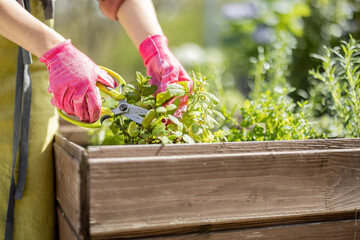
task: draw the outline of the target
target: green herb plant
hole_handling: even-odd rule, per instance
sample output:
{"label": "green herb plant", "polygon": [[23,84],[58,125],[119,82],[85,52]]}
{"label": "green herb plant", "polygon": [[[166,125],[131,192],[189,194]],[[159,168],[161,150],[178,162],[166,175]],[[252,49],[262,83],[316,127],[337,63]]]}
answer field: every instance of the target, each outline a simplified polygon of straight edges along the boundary
{"label": "green herb plant", "polygon": [[[191,92],[186,81],[168,85],[166,91],[159,93],[154,97],[157,87],[149,84],[149,77],[146,77],[137,71],[136,76],[136,82],[134,85],[128,84],[123,88],[123,92],[129,104],[133,104],[150,110],[144,119],[141,125],[120,115],[105,122],[101,128],[90,132],[91,140],[92,144],[98,145],[133,144],[154,144],[159,143],[163,144],[180,143],[217,142],[226,140],[226,134],[223,130],[213,131],[218,123],[216,119],[223,118],[222,114],[215,109],[219,102],[218,98],[206,90],[207,78],[199,74],[193,74],[193,78],[194,86]],[[180,102],[180,98],[188,98],[188,102],[187,111],[183,113],[182,117],[174,117],[179,115],[177,111]],[[110,98],[105,98],[105,106],[111,106],[116,103]]]}
{"label": "green herb plant", "polygon": [[[334,126],[341,125],[340,131],[336,137],[360,137],[360,69],[360,43],[350,36],[349,42],[342,41],[341,45],[333,48],[325,47],[325,53],[322,55],[313,54],[312,56],[320,60],[322,64],[317,69],[310,70],[309,73],[313,78],[315,87],[311,94],[310,100],[316,110],[322,114],[329,114],[329,118]],[[327,132],[325,127],[322,131]]]}
{"label": "green herb plant", "polygon": [[254,80],[248,100],[245,100],[240,110],[240,114],[237,118],[234,114],[236,112],[229,113],[222,112],[226,119],[221,129],[228,129],[229,133],[227,137],[229,141],[254,141],[277,140],[295,140],[313,138],[314,136],[313,123],[309,122],[304,110],[307,106],[307,102],[296,102],[288,95],[295,90],[288,84],[289,68],[291,62],[292,50],[295,45],[295,40],[289,37],[285,37],[287,33],[279,33],[277,43],[272,46],[265,47],[259,47],[259,53],[257,58],[252,58],[253,67],[250,73]]}

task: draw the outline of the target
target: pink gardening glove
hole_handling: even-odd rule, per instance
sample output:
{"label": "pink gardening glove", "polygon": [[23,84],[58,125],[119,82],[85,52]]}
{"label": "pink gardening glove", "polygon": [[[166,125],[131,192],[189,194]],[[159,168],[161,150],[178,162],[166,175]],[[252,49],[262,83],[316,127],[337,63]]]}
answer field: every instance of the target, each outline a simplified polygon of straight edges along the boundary
{"label": "pink gardening glove", "polygon": [[[192,80],[184,68],[181,64],[171,52],[168,46],[168,41],[165,35],[154,35],[146,38],[140,45],[139,50],[141,56],[144,62],[144,64],[147,70],[147,75],[153,77],[149,80],[150,84],[158,86],[158,90],[155,94],[160,92],[164,92],[169,84],[176,83],[182,81],[187,81],[191,92],[193,84]],[[179,107],[174,116],[178,117],[182,117],[182,112],[186,111],[188,96],[184,96],[180,98]],[[169,104],[175,100],[176,99],[172,99]]]}
{"label": "pink gardening glove", "polygon": [[70,40],[66,40],[47,52],[41,57],[40,61],[46,64],[49,71],[49,81],[50,85],[48,91],[54,95],[51,102],[54,106],[62,110],[71,115],[78,116],[83,122],[93,122],[97,120],[101,113],[101,107],[102,103],[99,90],[96,86],[96,82],[98,81],[108,86],[115,87],[116,83],[114,79],[108,75],[106,71],[102,69],[84,54],[72,45]]}

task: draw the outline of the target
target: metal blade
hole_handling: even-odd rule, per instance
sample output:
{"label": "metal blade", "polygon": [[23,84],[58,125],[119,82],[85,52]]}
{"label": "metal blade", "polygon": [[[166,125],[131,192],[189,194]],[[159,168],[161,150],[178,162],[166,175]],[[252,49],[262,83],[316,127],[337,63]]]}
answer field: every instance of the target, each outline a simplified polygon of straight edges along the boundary
{"label": "metal blade", "polygon": [[117,107],[113,109],[112,110],[115,115],[123,114],[128,113],[126,114],[131,114],[146,115],[148,112],[148,110],[137,106],[133,105],[127,103],[126,100],[120,100],[119,103],[118,107]]}
{"label": "metal blade", "polygon": [[128,118],[133,121],[138,123],[141,124],[144,118],[136,114],[133,114],[126,113],[122,114],[122,115]]}
{"label": "metal blade", "polygon": [[130,119],[131,120],[136,122],[140,124],[142,123],[143,119],[144,118],[139,115],[143,115],[145,116],[148,112],[149,110],[139,107],[134,105],[128,104],[126,100],[119,100],[119,105],[115,108],[110,110],[116,115],[120,115],[120,114]]}
{"label": "metal blade", "polygon": [[147,114],[149,110],[133,105],[128,104],[129,109],[128,112],[130,114],[134,114],[145,115]]}

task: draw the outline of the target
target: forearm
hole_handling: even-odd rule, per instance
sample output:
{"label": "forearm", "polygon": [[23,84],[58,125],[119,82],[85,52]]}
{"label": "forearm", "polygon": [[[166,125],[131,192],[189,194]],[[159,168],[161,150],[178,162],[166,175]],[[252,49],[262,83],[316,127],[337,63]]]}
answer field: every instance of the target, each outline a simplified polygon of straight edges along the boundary
{"label": "forearm", "polygon": [[126,0],[121,6],[117,12],[117,19],[122,25],[136,47],[139,48],[140,44],[150,35],[163,34],[162,30],[158,21],[155,10],[153,4],[151,0]]}
{"label": "forearm", "polygon": [[38,20],[29,13],[23,8],[14,0],[0,0],[0,34],[6,38],[24,48],[32,53],[38,57],[40,57],[49,50],[61,42],[65,40],[62,36]]}

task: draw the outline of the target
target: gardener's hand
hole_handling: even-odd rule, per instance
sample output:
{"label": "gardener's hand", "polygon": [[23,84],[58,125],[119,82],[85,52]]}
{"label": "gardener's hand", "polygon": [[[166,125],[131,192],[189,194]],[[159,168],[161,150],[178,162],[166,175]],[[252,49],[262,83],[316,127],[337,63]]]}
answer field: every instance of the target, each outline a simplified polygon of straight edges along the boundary
{"label": "gardener's hand", "polygon": [[[171,52],[168,46],[168,42],[167,38],[163,35],[154,35],[146,38],[141,44],[139,48],[140,55],[142,56],[145,66],[147,70],[147,75],[152,77],[150,80],[150,84],[158,86],[158,90],[155,94],[160,92],[164,92],[169,84],[176,83],[182,81],[188,82],[188,87],[191,92],[193,84],[192,80],[184,68],[181,64]],[[182,112],[186,111],[187,103],[188,96],[184,96],[180,98],[179,108],[173,116],[182,117]],[[172,102],[175,100],[174,98]]]}
{"label": "gardener's hand", "polygon": [[96,80],[108,86],[115,87],[116,83],[113,78],[108,75],[106,71],[102,69],[91,60],[84,54],[72,45],[70,40],[66,40],[44,54],[40,60],[47,65],[49,72],[49,81],[50,85],[48,91],[54,95],[51,102],[54,106],[64,111],[69,114],[77,116],[83,121],[88,122],[94,122],[99,118],[102,103],[99,90],[96,86]]}

